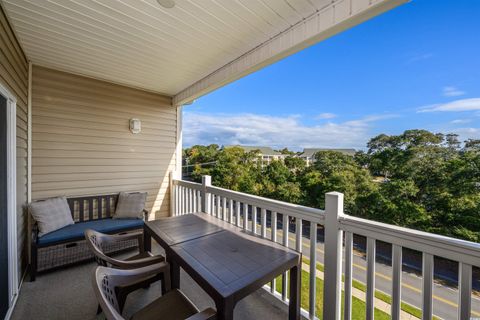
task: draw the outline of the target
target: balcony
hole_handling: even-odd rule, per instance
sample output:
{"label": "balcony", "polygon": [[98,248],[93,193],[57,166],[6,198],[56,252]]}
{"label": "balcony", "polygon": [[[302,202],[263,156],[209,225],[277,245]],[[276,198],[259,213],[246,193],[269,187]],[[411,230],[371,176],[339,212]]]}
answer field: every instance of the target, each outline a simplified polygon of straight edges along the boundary
{"label": "balcony", "polygon": [[[458,290],[452,289],[452,295],[458,295],[458,307],[453,309],[458,313],[458,319],[468,319],[478,311],[478,300],[472,296],[472,267],[480,265],[480,245],[464,241],[375,222],[350,216],[343,213],[343,195],[335,192],[327,193],[325,210],[310,208],[246,194],[213,186],[209,182],[211,177],[205,176],[202,184],[176,179],[171,174],[171,216],[182,215],[200,211],[303,253],[302,314],[307,319],[321,318],[326,319],[383,319],[385,314],[394,319],[418,319],[402,309],[403,303],[409,302],[402,293],[404,286],[404,277],[411,278],[406,269],[402,256],[403,249],[417,250],[422,256],[421,283],[416,284],[421,291],[416,305],[420,306],[423,319],[434,319],[434,257],[444,258],[458,262]],[[22,319],[35,317],[41,319],[95,319],[96,305],[90,279],[95,263],[89,263],[42,275],[36,282],[24,283],[12,319]],[[286,275],[266,284],[261,290],[241,301],[235,309],[235,319],[286,319],[288,312],[288,296]],[[379,261],[376,249],[380,244],[391,244],[391,275],[387,284],[391,286],[391,303],[384,303],[374,294],[381,284],[379,280],[384,284],[386,279],[375,275],[379,266],[385,271],[385,263]],[[359,258],[355,255],[354,236],[366,237],[366,249],[364,266],[366,270],[364,295],[360,298],[354,284],[354,260]],[[186,273],[182,272],[182,290],[200,307],[215,307],[214,303],[202,289]],[[129,297],[125,311],[125,316],[160,295],[160,287],[157,283],[147,290],[140,290]],[[152,252],[161,253],[163,249],[155,244]],[[449,320],[449,313],[438,316]]]}

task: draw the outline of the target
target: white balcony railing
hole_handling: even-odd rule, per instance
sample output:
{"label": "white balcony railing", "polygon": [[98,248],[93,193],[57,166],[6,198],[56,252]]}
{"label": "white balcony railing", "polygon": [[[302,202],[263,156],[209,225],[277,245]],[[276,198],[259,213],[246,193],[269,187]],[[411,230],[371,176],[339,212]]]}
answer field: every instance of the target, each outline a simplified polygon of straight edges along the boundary
{"label": "white balcony railing", "polygon": [[[458,319],[471,319],[472,283],[472,266],[480,267],[480,244],[400,227],[346,215],[343,211],[343,194],[335,192],[327,193],[325,199],[325,210],[321,210],[256,196],[212,186],[210,176],[204,176],[201,184],[170,178],[171,196],[171,215],[179,215],[202,211],[289,247],[289,239],[295,242],[295,250],[302,252],[304,240],[309,241],[309,283],[308,310],[302,310],[302,314],[310,319],[315,319],[316,299],[317,251],[317,226],[324,225],[324,264],[323,319],[341,319],[341,291],[344,290],[344,319],[350,320],[352,316],[352,277],[353,255],[353,234],[366,237],[367,244],[366,249],[366,320],[374,319],[376,240],[392,244],[392,290],[391,317],[395,320],[400,319],[401,311],[402,267],[402,247],[422,252],[422,319],[433,319],[433,276],[434,256],[448,259],[459,262],[458,299]],[[287,302],[287,274],[282,275],[282,287],[279,293],[274,279],[270,285],[271,293]],[[304,224],[309,226],[308,237],[304,236],[302,228]],[[294,218],[294,230],[289,230],[291,218]],[[281,215],[282,223],[277,231],[277,220]],[[342,272],[344,277],[342,287]]]}

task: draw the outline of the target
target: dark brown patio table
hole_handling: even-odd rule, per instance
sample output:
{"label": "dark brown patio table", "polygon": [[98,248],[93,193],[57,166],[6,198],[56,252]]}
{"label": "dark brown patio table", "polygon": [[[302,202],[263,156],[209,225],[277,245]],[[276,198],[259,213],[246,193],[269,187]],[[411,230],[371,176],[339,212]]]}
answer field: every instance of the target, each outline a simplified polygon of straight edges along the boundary
{"label": "dark brown patio table", "polygon": [[221,220],[203,213],[196,213],[182,216],[166,218],[146,222],[144,228],[146,250],[150,249],[152,237],[165,249],[167,260],[171,264],[172,276],[172,287],[179,288],[180,284],[179,267],[183,268],[211,297],[217,306],[217,319],[233,319],[233,311],[236,303],[286,271],[290,270],[289,289],[290,294],[289,307],[289,319],[300,319],[301,254],[246,231]]}

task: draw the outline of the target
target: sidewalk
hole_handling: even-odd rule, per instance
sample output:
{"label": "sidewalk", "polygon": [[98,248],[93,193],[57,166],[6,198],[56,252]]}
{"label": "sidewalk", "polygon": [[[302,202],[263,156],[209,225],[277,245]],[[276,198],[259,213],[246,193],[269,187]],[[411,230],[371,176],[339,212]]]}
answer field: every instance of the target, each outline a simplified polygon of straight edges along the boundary
{"label": "sidewalk", "polygon": [[[374,303],[374,307],[390,315],[391,306],[387,303],[377,298],[376,297]],[[366,301],[366,293],[356,288],[352,287],[352,296],[356,297],[362,301]],[[402,310],[401,311],[401,319],[404,320],[420,320],[420,319]],[[317,269],[316,272],[316,277],[323,280],[324,276],[323,272]],[[310,266],[302,262],[302,269],[307,272],[311,271],[310,270]]]}

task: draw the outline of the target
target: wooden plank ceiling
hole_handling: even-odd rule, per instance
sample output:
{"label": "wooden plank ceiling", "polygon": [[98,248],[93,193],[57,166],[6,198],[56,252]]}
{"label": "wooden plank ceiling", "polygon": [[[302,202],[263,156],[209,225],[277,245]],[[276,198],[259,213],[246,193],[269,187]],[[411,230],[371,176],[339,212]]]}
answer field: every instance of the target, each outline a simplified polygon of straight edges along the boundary
{"label": "wooden plank ceiling", "polygon": [[[156,0],[1,0],[27,56],[34,64],[149,90],[173,96],[250,51],[295,25],[341,0],[176,0],[173,8],[167,9],[159,5]],[[365,3],[367,8],[372,2],[385,0],[349,0]]]}

